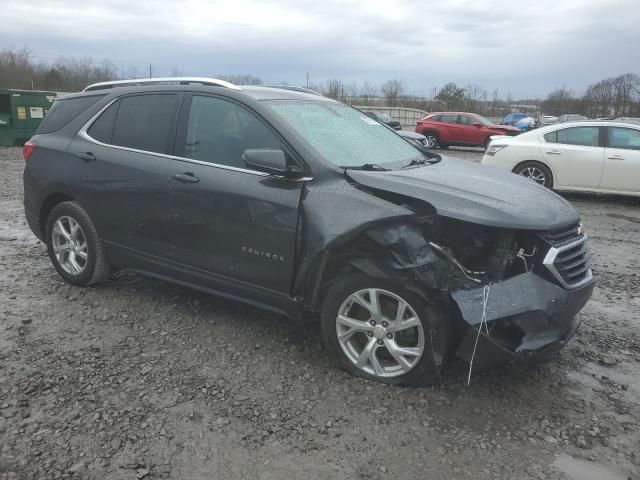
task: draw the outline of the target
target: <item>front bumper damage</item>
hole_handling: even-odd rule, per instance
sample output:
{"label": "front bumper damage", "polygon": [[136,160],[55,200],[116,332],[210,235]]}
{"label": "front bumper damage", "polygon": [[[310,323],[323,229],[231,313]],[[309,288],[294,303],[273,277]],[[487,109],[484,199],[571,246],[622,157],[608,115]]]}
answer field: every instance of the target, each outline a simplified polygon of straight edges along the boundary
{"label": "front bumper damage", "polygon": [[579,312],[591,296],[594,288],[594,281],[576,290],[567,290],[530,271],[491,285],[486,306],[486,327],[483,325],[478,338],[478,331],[482,323],[484,287],[452,291],[451,296],[456,303],[463,319],[470,327],[463,336],[457,351],[458,357],[470,362],[476,341],[477,345],[473,361],[476,366],[489,367],[501,364],[519,362],[535,359],[539,360],[561,349],[575,333],[580,323]]}

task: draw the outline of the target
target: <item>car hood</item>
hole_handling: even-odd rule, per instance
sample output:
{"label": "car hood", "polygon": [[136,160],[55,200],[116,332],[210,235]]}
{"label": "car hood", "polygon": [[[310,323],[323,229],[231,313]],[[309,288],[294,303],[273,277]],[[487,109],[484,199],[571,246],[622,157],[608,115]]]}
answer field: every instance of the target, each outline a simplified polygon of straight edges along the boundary
{"label": "car hood", "polygon": [[514,126],[508,125],[494,125],[489,127],[489,129],[496,130],[509,131],[514,132],[518,132],[521,130],[520,129]]}
{"label": "car hood", "polygon": [[382,171],[347,170],[346,174],[355,182],[363,186],[406,196],[426,201],[434,207],[439,215],[482,225],[505,228],[537,230],[548,230],[562,227],[578,222],[579,216],[573,207],[560,196],[528,179],[496,168],[451,158],[445,158],[436,164],[400,170]]}

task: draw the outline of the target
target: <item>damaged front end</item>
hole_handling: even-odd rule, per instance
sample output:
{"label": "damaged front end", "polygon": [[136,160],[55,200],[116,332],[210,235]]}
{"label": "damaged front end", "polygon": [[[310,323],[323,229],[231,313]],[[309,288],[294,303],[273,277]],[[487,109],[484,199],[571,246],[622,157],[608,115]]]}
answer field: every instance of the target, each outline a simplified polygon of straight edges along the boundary
{"label": "damaged front end", "polygon": [[369,275],[379,278],[395,278],[407,285],[419,285],[423,287],[421,295],[448,303],[457,314],[457,356],[478,366],[491,366],[503,363],[543,356],[558,350],[572,337],[579,325],[579,312],[593,293],[593,284],[586,238],[577,224],[546,232],[488,227],[439,216],[432,212],[406,204],[402,205],[417,212],[415,223],[404,222],[379,225],[364,232],[351,243],[355,248],[343,253],[346,262]]}

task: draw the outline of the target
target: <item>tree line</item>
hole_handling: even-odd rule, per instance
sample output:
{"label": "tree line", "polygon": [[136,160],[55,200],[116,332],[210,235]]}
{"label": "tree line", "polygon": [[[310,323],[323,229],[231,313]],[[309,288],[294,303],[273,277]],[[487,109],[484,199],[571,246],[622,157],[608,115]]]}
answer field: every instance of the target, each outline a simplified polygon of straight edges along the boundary
{"label": "tree line", "polygon": [[[427,111],[442,110],[467,111],[490,116],[499,116],[516,109],[532,114],[542,113],[553,115],[576,113],[592,117],[640,116],[640,75],[627,73],[622,75],[605,79],[590,85],[581,96],[565,86],[554,90],[545,99],[512,99],[510,93],[504,98],[497,89],[490,91],[476,84],[461,86],[451,82],[433,90],[429,95],[412,95],[407,93],[404,83],[398,79],[391,79],[378,85],[369,81],[348,83],[338,78],[332,78],[321,84],[306,83],[306,86],[327,96],[351,104],[369,106],[398,106],[416,108]],[[79,91],[89,84],[104,81],[154,76],[153,65],[141,72],[136,66],[120,67],[108,59],[97,63],[89,57],[77,58],[61,57],[53,62],[37,61],[28,49],[6,49],[0,52],[0,88],[36,89],[68,92]],[[217,77],[241,85],[260,85],[264,82],[253,74],[217,75]],[[179,69],[173,68],[168,76],[180,76]]]}
{"label": "tree line", "polygon": [[[105,59],[97,63],[90,57],[73,58],[61,57],[52,62],[37,61],[29,49],[6,49],[0,52],[0,88],[11,88],[32,90],[43,90],[59,92],[71,92],[80,91],[89,84],[106,81],[148,77],[157,76],[153,64],[144,69],[131,65],[124,67],[119,67],[109,59]],[[217,77],[234,83],[246,85],[262,84],[262,80],[252,75],[218,75]],[[176,68],[172,68],[168,76],[181,76],[180,71]]]}
{"label": "tree line", "polygon": [[555,89],[543,99],[512,99],[510,94],[505,100],[497,89],[490,92],[475,83],[461,86],[451,82],[434,91],[429,97],[404,94],[404,84],[396,79],[385,82],[379,88],[366,81],[360,87],[357,83],[346,84],[338,79],[331,79],[324,85],[314,88],[326,95],[347,103],[368,106],[398,106],[416,108],[428,111],[442,110],[455,111],[466,111],[491,116],[497,116],[516,110],[535,115],[542,113],[556,116],[566,113],[582,114],[591,118],[640,117],[640,74],[628,73],[622,75],[605,79],[591,85],[580,95],[565,87]]}

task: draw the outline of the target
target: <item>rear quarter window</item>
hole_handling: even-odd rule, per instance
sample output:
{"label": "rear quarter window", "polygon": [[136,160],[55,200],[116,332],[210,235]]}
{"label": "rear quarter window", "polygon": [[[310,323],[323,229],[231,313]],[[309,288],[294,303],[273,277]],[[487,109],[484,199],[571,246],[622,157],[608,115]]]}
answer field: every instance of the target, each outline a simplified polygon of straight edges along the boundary
{"label": "rear quarter window", "polygon": [[119,102],[115,102],[108,107],[95,121],[90,127],[87,132],[89,136],[98,141],[107,144],[111,143],[113,128],[115,119],[118,109]]}
{"label": "rear quarter window", "polygon": [[42,134],[51,133],[59,130],[65,126],[71,121],[105,95],[95,95],[93,96],[87,96],[56,100],[36,131],[37,134]]}

